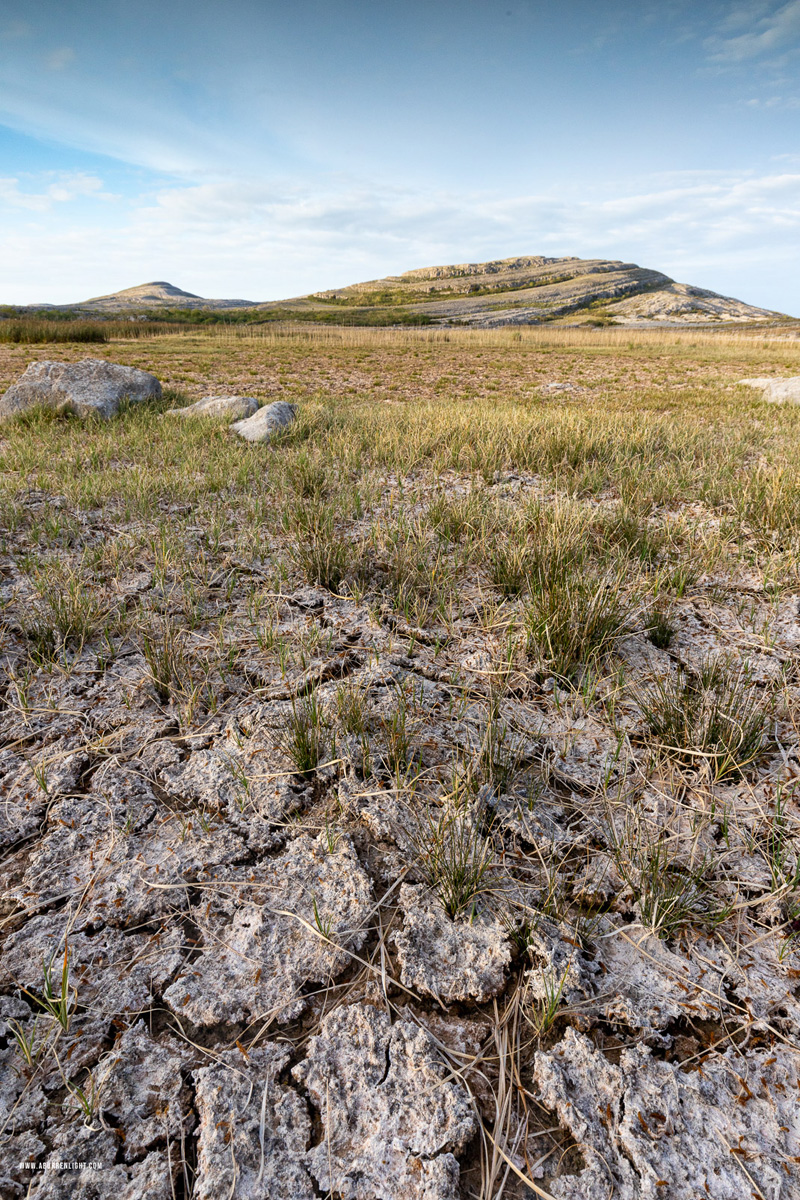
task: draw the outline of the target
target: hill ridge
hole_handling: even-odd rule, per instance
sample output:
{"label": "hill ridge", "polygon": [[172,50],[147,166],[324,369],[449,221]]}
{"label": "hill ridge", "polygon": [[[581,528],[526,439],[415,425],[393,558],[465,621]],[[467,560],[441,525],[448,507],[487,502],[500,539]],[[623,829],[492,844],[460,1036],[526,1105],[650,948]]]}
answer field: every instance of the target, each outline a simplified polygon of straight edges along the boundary
{"label": "hill ridge", "polygon": [[415,268],[402,273],[277,301],[259,302],[240,299],[208,299],[160,279],[70,305],[54,306],[89,313],[120,313],[154,315],[159,311],[176,310],[201,310],[209,314],[226,310],[253,310],[233,320],[302,320],[338,324],[415,324],[485,328],[514,324],[573,323],[637,325],[772,321],[784,315],[690,284],[679,283],[662,272],[623,260],[583,259],[573,256],[518,255],[479,262],[465,262]]}

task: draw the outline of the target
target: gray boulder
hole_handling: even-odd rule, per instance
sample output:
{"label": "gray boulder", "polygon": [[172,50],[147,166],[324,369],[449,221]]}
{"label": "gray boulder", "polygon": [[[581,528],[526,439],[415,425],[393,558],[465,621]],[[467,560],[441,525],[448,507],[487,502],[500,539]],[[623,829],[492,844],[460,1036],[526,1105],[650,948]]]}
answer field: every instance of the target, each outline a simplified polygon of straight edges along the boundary
{"label": "gray boulder", "polygon": [[84,359],[76,363],[65,363],[46,361],[30,364],[18,381],[10,387],[0,399],[0,420],[38,407],[72,412],[83,418],[94,415],[107,419],[116,414],[123,399],[135,402],[162,397],[161,385],[155,376],[142,370],[95,359]]}
{"label": "gray boulder", "polygon": [[252,397],[235,395],[231,396],[217,395],[211,395],[203,398],[198,402],[182,408],[169,409],[165,415],[178,415],[189,417],[227,418],[232,421],[239,421],[253,416],[258,410],[258,401]]}
{"label": "gray boulder", "polygon": [[245,420],[238,421],[231,425],[231,429],[244,439],[253,442],[268,442],[275,432],[292,423],[296,417],[296,407],[284,401],[278,401],[260,408],[254,415]]}
{"label": "gray boulder", "polygon": [[774,403],[800,403],[800,376],[785,378],[764,377],[756,378],[749,378],[738,381],[740,385],[756,388],[762,391],[764,400]]}

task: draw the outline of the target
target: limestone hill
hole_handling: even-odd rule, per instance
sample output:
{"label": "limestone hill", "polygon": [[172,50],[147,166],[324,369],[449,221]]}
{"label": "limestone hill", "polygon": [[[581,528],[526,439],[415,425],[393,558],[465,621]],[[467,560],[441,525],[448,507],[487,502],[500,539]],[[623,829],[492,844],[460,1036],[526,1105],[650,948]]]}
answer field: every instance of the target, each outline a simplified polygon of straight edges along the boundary
{"label": "limestone hill", "polygon": [[254,302],[238,299],[224,300],[208,299],[185,291],[165,281],[154,281],[88,300],[77,306],[81,309],[112,312],[160,308],[206,308],[217,309],[250,307]]}
{"label": "limestone hill", "polygon": [[350,307],[403,305],[412,313],[424,314],[437,323],[455,323],[484,327],[518,323],[522,324],[563,319],[628,324],[650,321],[684,322],[731,321],[763,321],[780,315],[704,289],[678,284],[661,272],[618,261],[534,256],[427,268],[305,297],[303,301]]}
{"label": "limestone hill", "polygon": [[480,263],[434,266],[284,300],[259,303],[240,299],[206,299],[161,280],[92,299],[70,308],[77,312],[155,316],[160,311],[168,320],[216,320],[216,312],[226,311],[225,320],[253,322],[291,320],[353,325],[457,325],[486,328],[514,324],[618,324],[622,325],[736,323],[773,321],[783,315],[691,285],[677,283],[659,271],[620,261],[569,257],[522,256]]}

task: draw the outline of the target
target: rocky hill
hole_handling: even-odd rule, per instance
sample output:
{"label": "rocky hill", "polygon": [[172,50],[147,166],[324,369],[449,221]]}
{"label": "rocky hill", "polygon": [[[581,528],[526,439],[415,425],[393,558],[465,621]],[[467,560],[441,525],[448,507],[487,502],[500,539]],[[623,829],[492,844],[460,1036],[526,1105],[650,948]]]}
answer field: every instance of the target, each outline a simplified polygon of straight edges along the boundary
{"label": "rocky hill", "polygon": [[255,302],[239,299],[208,299],[185,291],[165,281],[154,281],[109,294],[93,298],[74,307],[86,310],[109,312],[139,311],[144,309],[177,308],[199,309],[206,308],[217,309],[250,307]]}
{"label": "rocky hill", "polygon": [[677,283],[661,272],[618,261],[535,256],[421,269],[304,298],[306,303],[317,302],[338,306],[403,305],[415,313],[425,314],[437,323],[457,323],[483,327],[557,320],[566,318],[605,323],[633,324],[644,320],[668,322],[761,321],[781,315],[699,288]]}
{"label": "rocky hill", "polygon": [[429,267],[280,301],[259,302],[236,299],[207,299],[163,281],[151,282],[69,306],[73,312],[153,316],[160,313],[171,319],[199,319],[201,313],[229,312],[225,320],[256,321],[297,320],[353,325],[461,325],[486,328],[514,324],[564,323],[569,324],[706,324],[710,322],[762,322],[782,318],[780,314],[694,286],[678,283],[659,271],[619,261],[565,257],[524,256],[491,261]]}

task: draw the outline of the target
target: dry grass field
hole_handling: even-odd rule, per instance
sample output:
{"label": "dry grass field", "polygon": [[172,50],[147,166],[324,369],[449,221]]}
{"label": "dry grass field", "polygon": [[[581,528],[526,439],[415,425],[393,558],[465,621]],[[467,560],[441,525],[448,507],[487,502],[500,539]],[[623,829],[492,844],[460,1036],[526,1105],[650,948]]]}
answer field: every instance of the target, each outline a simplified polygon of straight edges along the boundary
{"label": "dry grass field", "polygon": [[[0,392],[33,360],[101,357],[154,372],[167,396],[100,424],[37,412],[0,428],[1,689],[0,1195],[389,1200],[793,1197],[800,1194],[800,801],[800,408],[766,404],[738,378],[800,374],[800,342],[762,333],[548,329],[452,331],[275,327],[175,334],[89,346],[0,344]],[[175,419],[159,410],[225,392],[296,403],[299,419],[269,445],[245,444],[217,422]],[[79,1176],[24,1170],[21,1161],[65,1156],[103,1162],[104,1171]]]}

